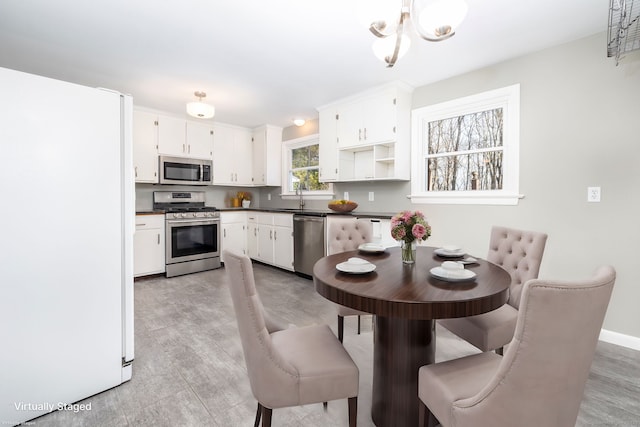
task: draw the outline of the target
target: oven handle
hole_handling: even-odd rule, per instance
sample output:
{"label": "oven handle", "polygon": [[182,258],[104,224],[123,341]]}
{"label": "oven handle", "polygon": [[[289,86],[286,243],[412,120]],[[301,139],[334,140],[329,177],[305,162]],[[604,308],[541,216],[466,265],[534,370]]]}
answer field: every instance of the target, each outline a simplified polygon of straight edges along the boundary
{"label": "oven handle", "polygon": [[201,220],[196,219],[192,220],[186,220],[166,221],[167,225],[172,226],[179,226],[200,225],[212,225],[221,223],[219,219],[203,219]]}

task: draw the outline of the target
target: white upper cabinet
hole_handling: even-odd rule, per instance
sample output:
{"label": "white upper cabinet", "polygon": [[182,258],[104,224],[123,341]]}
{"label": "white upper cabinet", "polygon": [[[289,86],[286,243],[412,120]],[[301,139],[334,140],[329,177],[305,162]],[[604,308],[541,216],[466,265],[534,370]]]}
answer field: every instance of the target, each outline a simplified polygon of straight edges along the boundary
{"label": "white upper cabinet", "polygon": [[215,123],[214,128],[213,171],[213,183],[217,185],[244,186],[252,186],[253,164],[253,153],[252,132],[250,129],[219,123]]}
{"label": "white upper cabinet", "polygon": [[159,154],[186,157],[189,155],[186,140],[186,120],[172,117],[159,115],[158,118],[158,150]]}
{"label": "white upper cabinet", "polygon": [[142,183],[158,183],[158,153],[157,138],[158,130],[156,114],[143,111],[134,110],[132,130],[133,138],[133,157],[135,178],[135,182]]}
{"label": "white upper cabinet", "polygon": [[253,185],[260,186],[281,186],[281,170],[282,156],[281,152],[282,142],[282,128],[269,125],[265,125],[253,130]]}
{"label": "white upper cabinet", "polygon": [[189,157],[212,160],[214,140],[214,128],[212,124],[201,122],[194,122],[188,121],[186,124],[186,140]]}
{"label": "white upper cabinet", "polygon": [[410,124],[411,88],[399,82],[380,87],[319,108],[321,181],[401,180],[408,180],[410,176]]}
{"label": "white upper cabinet", "polygon": [[319,136],[319,178],[321,182],[330,182],[338,180],[338,153],[336,113],[335,109],[330,107],[319,111],[319,123],[320,127]]}

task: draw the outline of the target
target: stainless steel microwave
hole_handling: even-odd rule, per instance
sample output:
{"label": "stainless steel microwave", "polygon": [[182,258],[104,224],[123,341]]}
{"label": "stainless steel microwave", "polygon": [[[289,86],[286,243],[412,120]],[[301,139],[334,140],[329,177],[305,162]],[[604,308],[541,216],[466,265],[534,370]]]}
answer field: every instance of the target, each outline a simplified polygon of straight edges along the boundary
{"label": "stainless steel microwave", "polygon": [[159,169],[160,173],[159,180],[160,184],[202,185],[212,185],[212,161],[204,159],[195,159],[166,156],[159,156]]}

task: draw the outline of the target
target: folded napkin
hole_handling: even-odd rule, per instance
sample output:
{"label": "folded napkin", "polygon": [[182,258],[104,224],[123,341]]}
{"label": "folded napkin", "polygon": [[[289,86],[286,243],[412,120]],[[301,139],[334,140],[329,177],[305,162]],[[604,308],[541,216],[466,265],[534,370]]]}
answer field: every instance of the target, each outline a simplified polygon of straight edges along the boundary
{"label": "folded napkin", "polygon": [[465,269],[463,264],[453,261],[446,261],[441,264],[441,269],[439,273],[446,277],[453,279],[458,278],[462,278],[466,277],[467,273]]}
{"label": "folded napkin", "polygon": [[360,258],[354,257],[352,257],[347,260],[347,263],[354,265],[363,265],[370,264],[368,261]]}

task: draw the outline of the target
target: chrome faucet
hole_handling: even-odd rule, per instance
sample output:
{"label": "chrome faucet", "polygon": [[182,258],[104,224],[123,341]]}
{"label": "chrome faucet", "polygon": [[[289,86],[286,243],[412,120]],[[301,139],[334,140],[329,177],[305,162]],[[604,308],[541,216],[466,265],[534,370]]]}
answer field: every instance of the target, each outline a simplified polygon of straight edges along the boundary
{"label": "chrome faucet", "polygon": [[300,194],[299,195],[299,208],[302,210],[304,208],[305,202],[303,198],[303,187],[302,183],[299,183],[298,187],[296,189],[296,195]]}

